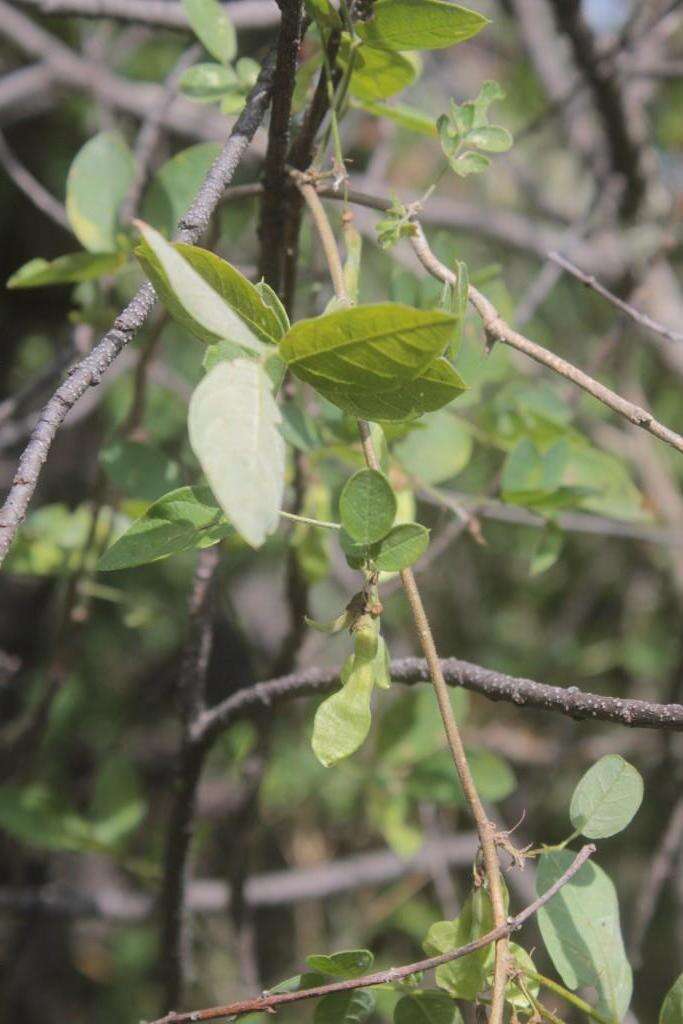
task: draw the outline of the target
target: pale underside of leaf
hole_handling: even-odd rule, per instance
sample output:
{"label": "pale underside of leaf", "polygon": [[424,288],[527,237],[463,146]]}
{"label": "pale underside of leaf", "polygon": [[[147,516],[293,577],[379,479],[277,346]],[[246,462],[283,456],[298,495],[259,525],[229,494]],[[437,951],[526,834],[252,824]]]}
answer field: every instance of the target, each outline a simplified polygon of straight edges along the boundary
{"label": "pale underside of leaf", "polygon": [[229,520],[248,543],[257,548],[277,526],[284,485],[285,447],[278,428],[281,417],[270,390],[270,381],[260,366],[250,360],[240,359],[227,363],[218,363],[207,375],[194,392],[190,404],[188,425],[191,443],[215,496]]}

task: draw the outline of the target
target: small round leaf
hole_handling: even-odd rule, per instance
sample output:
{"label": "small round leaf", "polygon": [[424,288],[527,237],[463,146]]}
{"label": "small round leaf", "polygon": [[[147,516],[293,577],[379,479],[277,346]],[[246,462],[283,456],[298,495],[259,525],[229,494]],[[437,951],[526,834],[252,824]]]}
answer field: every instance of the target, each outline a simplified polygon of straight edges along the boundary
{"label": "small round leaf", "polygon": [[341,493],[339,505],[341,522],[347,533],[356,541],[364,545],[372,544],[382,539],[390,530],[396,514],[396,497],[386,477],[378,471],[367,469],[356,473],[348,480]]}
{"label": "small round leaf", "polygon": [[420,524],[412,522],[397,525],[391,529],[378,545],[378,550],[374,557],[377,568],[382,571],[393,572],[399,571],[413,564],[423,555],[429,544],[429,531]]}
{"label": "small round leaf", "polygon": [[605,755],[587,771],[577,785],[570,804],[570,819],[576,830],[588,838],[605,838],[617,834],[629,824],[639,808],[643,797],[643,781],[639,772],[619,755]]}

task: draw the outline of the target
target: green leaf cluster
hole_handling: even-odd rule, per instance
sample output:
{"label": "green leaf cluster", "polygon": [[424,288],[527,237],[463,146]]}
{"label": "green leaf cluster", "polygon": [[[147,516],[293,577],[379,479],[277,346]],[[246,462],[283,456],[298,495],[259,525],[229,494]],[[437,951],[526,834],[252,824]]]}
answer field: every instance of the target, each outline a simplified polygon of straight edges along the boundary
{"label": "green leaf cluster", "polygon": [[510,149],[514,142],[509,132],[501,126],[488,124],[488,107],[492,102],[503,99],[505,94],[495,81],[486,81],[475,99],[459,105],[451,99],[449,113],[438,118],[437,127],[442,148],[452,170],[461,177],[486,170],[490,165],[490,160],[486,153],[501,153]]}

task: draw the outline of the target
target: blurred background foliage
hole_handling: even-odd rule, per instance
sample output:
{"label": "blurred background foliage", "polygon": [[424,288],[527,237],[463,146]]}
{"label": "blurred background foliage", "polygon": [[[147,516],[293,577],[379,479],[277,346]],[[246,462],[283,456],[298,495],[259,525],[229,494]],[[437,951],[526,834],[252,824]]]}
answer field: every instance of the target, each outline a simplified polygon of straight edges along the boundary
{"label": "blurred background foliage", "polygon": [[[7,752],[0,798],[0,928],[6,1020],[131,1022],[156,1014],[158,999],[157,927],[149,906],[158,886],[179,729],[172,699],[186,627],[186,604],[197,552],[114,574],[96,572],[97,556],[152,500],[198,476],[185,427],[187,397],[201,375],[203,347],[159,313],[101,383],[77,405],[58,437],[30,514],[0,580],[0,704]],[[421,577],[439,651],[512,674],[617,696],[680,702],[683,682],[683,463],[673,452],[617,422],[600,405],[499,345],[486,356],[479,321],[471,315],[455,362],[471,390],[411,432],[391,436],[391,479],[437,543],[450,530],[454,539]],[[328,771],[317,763],[309,746],[315,699],[281,705],[272,718],[237,723],[217,742],[201,785],[194,871],[199,884],[191,1005],[209,1005],[256,991],[296,972],[309,953],[369,945],[386,966],[414,959],[431,922],[452,915],[467,884],[471,849],[453,856],[452,871],[435,860],[384,879],[355,881],[353,861],[338,892],[291,899],[287,878],[314,886],[322,865],[383,848],[405,857],[469,831],[429,690],[395,688],[381,697],[370,740],[356,758]],[[637,77],[652,196],[630,223],[615,213],[603,149],[592,148],[601,127],[584,92],[577,103],[553,112],[551,83],[531,31],[535,6],[549,56],[570,83],[577,72],[545,3],[471,1],[493,24],[466,46],[423,54],[421,75],[400,98],[431,117],[496,78],[507,92],[495,115],[520,141],[483,176],[444,179],[424,210],[433,247],[445,264],[464,259],[474,282],[530,336],[647,406],[675,429],[682,431],[681,373],[657,341],[579,283],[554,272],[542,254],[554,246],[674,327],[681,323],[679,216],[682,207],[683,85],[674,73]],[[631,730],[498,704],[454,693],[482,796],[522,843],[564,839],[569,797],[584,768],[605,752],[623,753],[645,776],[645,803],[627,833],[602,844],[600,858],[619,889],[623,927],[637,969],[633,1019],[651,1022],[671,981],[683,966],[683,861],[680,850],[646,937],[633,947],[642,888],[680,792],[682,747],[677,735]],[[2,292],[0,470],[4,488],[57,369],[87,349],[142,277],[131,261],[115,274],[74,285]],[[256,555],[233,536],[223,542],[209,701],[271,676],[288,629],[285,573],[288,529],[282,529]],[[116,130],[132,145],[138,122],[129,112],[63,83],[32,103],[0,105],[0,125],[13,154],[61,201],[74,155],[95,132]],[[342,136],[354,185],[405,199],[422,193],[442,170],[439,142],[356,108],[345,119]],[[39,17],[36,21],[79,54],[133,83],[163,82],[189,45],[182,33],[96,20]],[[304,513],[328,519],[349,471],[353,423],[326,405],[287,424],[291,441],[311,457]],[[74,249],[73,238],[36,208],[0,169],[0,271],[4,280],[37,255],[51,260]],[[365,235],[360,298],[433,306],[441,296],[405,247],[383,252],[373,241],[375,215],[361,209],[356,220]],[[335,614],[355,585],[335,540],[298,527],[293,535],[316,619]],[[202,167],[216,152],[189,117],[187,130],[163,132],[142,213],[162,227],[187,205],[190,170],[164,192],[164,166],[191,144]],[[258,264],[255,199],[224,202],[208,243],[250,277]],[[308,223],[303,225],[297,317],[321,313],[331,289]],[[666,31],[633,45],[621,73],[649,62],[683,62],[682,28],[668,20]],[[626,0],[594,0],[583,7],[599,48],[608,49],[631,15]],[[407,606],[397,592],[386,603],[383,625],[394,657],[417,652]],[[299,666],[341,664],[349,641],[307,634],[296,658]],[[239,56],[263,60],[273,28],[240,30]],[[0,61],[7,80],[29,60],[0,24]],[[265,137],[259,135],[237,182],[256,181]],[[531,868],[508,880],[519,906],[531,891]],[[148,360],[144,397],[131,420],[141,354]],[[11,742],[29,720],[38,727],[17,749]],[[237,894],[225,909],[223,884]]]}

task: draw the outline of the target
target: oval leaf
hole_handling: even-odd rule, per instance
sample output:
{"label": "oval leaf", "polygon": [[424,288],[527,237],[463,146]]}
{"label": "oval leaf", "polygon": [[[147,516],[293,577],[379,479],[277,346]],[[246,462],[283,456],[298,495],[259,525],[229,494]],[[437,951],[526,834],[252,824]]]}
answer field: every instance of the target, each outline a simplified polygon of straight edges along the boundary
{"label": "oval leaf", "polygon": [[368,973],[374,961],[374,954],[366,949],[341,951],[330,955],[312,955],[307,957],[306,962],[314,970],[337,978],[356,978]]}
{"label": "oval leaf", "polygon": [[425,484],[436,484],[441,483],[460,473],[469,463],[473,446],[471,435],[462,422],[448,411],[444,410],[426,417],[421,423],[396,445],[395,453],[403,467],[413,476]]}
{"label": "oval leaf", "polygon": [[274,312],[264,304],[254,286],[226,261],[204,249],[183,244],[173,245],[166,241],[160,233],[142,222],[136,222],[144,240],[135,252],[168,311],[175,320],[202,340],[211,343],[225,339],[239,345],[246,350],[259,353],[264,350],[263,341],[274,342],[279,335],[279,327]]}
{"label": "oval leaf", "polygon": [[193,30],[208,52],[222,62],[227,63],[233,60],[237,51],[237,46],[235,30],[225,9],[217,0],[182,0],[183,6],[189,22]]}
{"label": "oval leaf", "polygon": [[79,252],[59,257],[53,261],[37,258],[31,260],[16,271],[7,282],[7,287],[11,289],[28,288],[51,285],[74,283],[96,279],[106,274],[113,273],[124,262],[124,256],[119,253],[100,253]]}
{"label": "oval leaf", "polygon": [[377,470],[366,469],[358,472],[347,481],[341,493],[339,503],[340,516],[343,527],[352,539],[363,545],[371,544],[379,540],[389,532],[394,521],[397,506],[396,497],[386,477]]}
{"label": "oval leaf", "polygon": [[356,665],[352,663],[348,672],[348,660],[342,675],[343,687],[320,704],[315,714],[312,742],[312,749],[319,761],[327,768],[354,753],[362,745],[371,727],[371,713],[370,702],[374,681],[373,662]]}
{"label": "oval leaf", "polygon": [[405,523],[393,527],[385,537],[379,542],[377,554],[373,554],[373,560],[379,570],[389,572],[397,572],[411,565],[419,559],[427,549],[429,544],[429,532],[422,524],[412,523]]}
{"label": "oval leaf", "polygon": [[221,149],[218,143],[199,143],[183,150],[176,154],[159,168],[154,177],[145,196],[142,208],[143,219],[168,236],[172,235],[181,217],[185,214]]}
{"label": "oval leaf", "polygon": [[374,1009],[374,994],[369,991],[360,989],[333,993],[325,996],[317,1003],[314,1015],[314,1024],[364,1024]]}
{"label": "oval leaf", "polygon": [[436,990],[426,990],[408,993],[400,998],[394,1009],[394,1024],[456,1024],[457,1013],[457,1024],[460,1024],[461,1018],[455,1003],[446,993]]}
{"label": "oval leaf", "polygon": [[373,5],[373,17],[366,23],[358,26],[357,31],[369,46],[393,50],[416,50],[444,48],[464,41],[474,36],[488,24],[488,19],[478,13],[442,0],[378,0]]}
{"label": "oval leaf", "polygon": [[284,486],[285,446],[278,427],[282,417],[272,395],[270,381],[264,370],[257,363],[244,359],[217,364],[197,387],[190,401],[188,423],[190,442],[214,494],[227,517],[244,539],[253,547],[259,547],[277,527]]}
{"label": "oval leaf", "polygon": [[118,210],[129,189],[135,173],[135,164],[133,156],[123,139],[115,133],[103,132],[93,137],[83,146],[70,166],[66,186],[66,210],[69,221],[78,240],[91,252],[111,252],[117,248]]}
{"label": "oval leaf", "polygon": [[570,819],[576,830],[588,838],[607,838],[623,830],[630,822],[638,810],[643,798],[643,781],[639,771],[617,754],[604,756],[585,773],[574,791],[570,806]]}
{"label": "oval leaf", "polygon": [[[548,952],[565,985],[573,991],[580,986],[593,986],[597,992],[597,1010],[611,1019],[622,1020],[630,1003],[632,991],[632,972],[625,955],[620,925],[618,901],[614,886],[607,874],[594,863],[588,862],[538,913],[539,927]],[[568,869],[575,856],[570,850],[549,851],[540,856],[536,882],[537,892],[540,896]]]}
{"label": "oval leaf", "polygon": [[209,102],[220,99],[227,92],[234,91],[238,86],[237,76],[232,69],[213,62],[205,62],[190,67],[183,73],[179,85],[182,93],[192,99]]}
{"label": "oval leaf", "polygon": [[226,522],[208,487],[182,487],[168,493],[151,505],[142,517],[137,520],[104,552],[97,565],[100,571],[120,570],[146,564],[188,550],[209,546],[234,533],[233,527]]}
{"label": "oval leaf", "polygon": [[363,305],[307,320],[300,321],[291,328],[280,343],[280,354],[294,374],[316,387],[351,385],[365,390],[390,391],[418,377],[445,349],[455,322],[454,317],[439,311],[423,311],[399,304]]}

